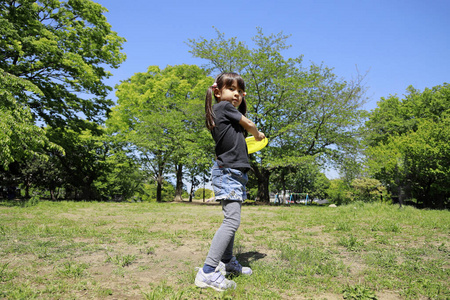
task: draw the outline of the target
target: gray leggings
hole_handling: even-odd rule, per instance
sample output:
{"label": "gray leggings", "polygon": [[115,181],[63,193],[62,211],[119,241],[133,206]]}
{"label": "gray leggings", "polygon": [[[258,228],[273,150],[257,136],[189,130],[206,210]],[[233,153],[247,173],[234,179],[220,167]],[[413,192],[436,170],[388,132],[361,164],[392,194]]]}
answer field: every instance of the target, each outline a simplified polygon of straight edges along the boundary
{"label": "gray leggings", "polygon": [[230,260],[233,256],[233,249],[235,233],[239,227],[241,218],[241,209],[242,201],[236,201],[222,200],[222,210],[224,214],[224,218],[223,222],[220,227],[215,234],[213,238],[209,252],[205,261],[205,265],[206,264],[216,268],[221,260]]}

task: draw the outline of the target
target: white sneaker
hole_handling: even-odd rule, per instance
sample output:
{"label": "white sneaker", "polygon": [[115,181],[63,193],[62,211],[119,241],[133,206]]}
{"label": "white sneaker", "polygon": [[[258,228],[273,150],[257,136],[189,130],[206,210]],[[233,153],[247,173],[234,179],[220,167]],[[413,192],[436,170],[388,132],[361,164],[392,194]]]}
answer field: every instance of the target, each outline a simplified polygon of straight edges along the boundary
{"label": "white sneaker", "polygon": [[242,274],[245,275],[249,275],[253,274],[251,268],[247,267],[242,267],[235,257],[233,257],[230,261],[230,262],[226,264],[222,262],[220,262],[216,269],[216,271],[220,271],[224,276],[227,275],[231,274],[238,275]]}
{"label": "white sneaker", "polygon": [[226,279],[222,273],[216,269],[216,271],[211,273],[205,274],[202,268],[200,268],[196,276],[195,281],[195,286],[202,288],[206,288],[210,287],[218,291],[224,291],[230,289],[236,289],[236,284],[234,281]]}

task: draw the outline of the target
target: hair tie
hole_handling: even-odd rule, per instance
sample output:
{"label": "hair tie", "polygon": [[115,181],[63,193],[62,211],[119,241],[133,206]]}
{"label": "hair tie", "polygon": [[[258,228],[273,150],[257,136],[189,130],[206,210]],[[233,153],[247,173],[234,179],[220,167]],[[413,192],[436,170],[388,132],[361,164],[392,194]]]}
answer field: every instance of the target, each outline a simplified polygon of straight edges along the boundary
{"label": "hair tie", "polygon": [[217,88],[217,84],[215,81],[214,84],[210,87],[213,89]]}

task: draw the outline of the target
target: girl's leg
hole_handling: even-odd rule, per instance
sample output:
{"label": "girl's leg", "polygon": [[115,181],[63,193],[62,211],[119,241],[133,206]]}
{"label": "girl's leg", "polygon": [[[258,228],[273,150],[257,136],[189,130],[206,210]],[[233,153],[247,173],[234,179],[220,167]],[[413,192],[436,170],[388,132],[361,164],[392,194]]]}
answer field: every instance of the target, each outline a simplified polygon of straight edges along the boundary
{"label": "girl's leg", "polygon": [[205,262],[205,265],[216,267],[222,259],[232,259],[232,253],[235,233],[240,225],[241,213],[241,209],[242,201],[236,201],[222,200],[222,209],[224,214],[224,218],[223,222],[213,238],[209,252]]}
{"label": "girl's leg", "polygon": [[228,245],[221,259],[222,262],[227,263],[232,259],[233,255],[234,242],[235,234],[233,234],[233,236]]}

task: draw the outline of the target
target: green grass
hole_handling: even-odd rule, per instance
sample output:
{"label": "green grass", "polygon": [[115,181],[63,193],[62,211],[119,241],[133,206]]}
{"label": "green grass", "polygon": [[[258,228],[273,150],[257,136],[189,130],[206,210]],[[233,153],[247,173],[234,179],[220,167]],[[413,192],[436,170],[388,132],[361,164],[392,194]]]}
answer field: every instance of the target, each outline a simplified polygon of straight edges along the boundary
{"label": "green grass", "polygon": [[242,264],[250,266],[255,273],[249,277],[242,276],[234,278],[238,285],[236,290],[219,293],[212,290],[199,289],[194,286],[195,268],[202,265],[212,238],[222,219],[221,207],[213,204],[201,205],[182,203],[107,203],[85,202],[42,202],[34,206],[0,205],[0,299],[210,299],[450,299],[450,211],[419,210],[409,207],[400,208],[391,205],[358,203],[335,208],[315,206],[243,206],[241,226],[235,238],[235,254]]}

